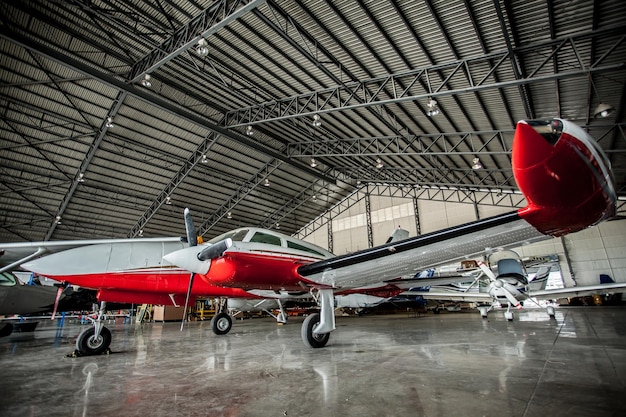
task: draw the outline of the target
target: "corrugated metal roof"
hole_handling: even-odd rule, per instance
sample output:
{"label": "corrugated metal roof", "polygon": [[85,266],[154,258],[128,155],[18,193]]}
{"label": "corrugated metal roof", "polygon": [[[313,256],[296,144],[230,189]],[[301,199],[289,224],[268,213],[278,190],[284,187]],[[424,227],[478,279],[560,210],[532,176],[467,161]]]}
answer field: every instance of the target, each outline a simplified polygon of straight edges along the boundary
{"label": "corrugated metal roof", "polygon": [[[244,224],[279,227],[283,233],[294,233],[352,192],[360,181],[434,186],[515,189],[508,151],[517,119],[560,116],[587,127],[610,153],[621,196],[626,195],[626,141],[623,134],[626,48],[626,9],[619,0],[596,2],[546,1],[504,2],[430,0],[317,1],[270,0],[206,37],[209,56],[200,56],[193,41],[210,28],[197,25],[198,20],[215,2],[172,0],[157,6],[150,2],[86,0],[35,1],[0,3],[3,22],[0,30],[0,96],[1,241],[135,236],[142,229],[144,236],[184,234],[181,210],[189,205],[208,238]],[[367,140],[369,147],[319,154],[310,146],[296,156],[289,153],[300,143],[356,143]],[[592,111],[601,101],[611,103],[618,111],[607,119],[593,119]],[[127,79],[136,68],[149,68],[151,87]],[[442,112],[433,118],[427,115],[429,95],[437,100]],[[401,137],[402,153],[389,146],[389,137]],[[486,168],[474,173],[470,165],[477,155]],[[313,114],[321,110],[321,127],[311,126]],[[164,62],[150,61],[151,53],[163,51]],[[314,169],[308,164],[314,156],[319,165]],[[385,167],[373,168],[378,157]],[[245,134],[249,123],[255,134]],[[108,116],[115,127],[106,127]]]}

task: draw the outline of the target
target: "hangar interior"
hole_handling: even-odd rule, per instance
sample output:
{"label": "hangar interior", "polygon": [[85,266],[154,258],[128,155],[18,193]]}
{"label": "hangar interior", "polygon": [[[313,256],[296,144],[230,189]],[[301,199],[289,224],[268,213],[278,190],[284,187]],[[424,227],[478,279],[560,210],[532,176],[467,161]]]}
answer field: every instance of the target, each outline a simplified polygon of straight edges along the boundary
{"label": "hangar interior", "polygon": [[[208,239],[242,225],[275,229],[342,254],[380,245],[398,225],[417,235],[525,207],[526,203],[512,174],[511,149],[518,120],[563,118],[583,127],[606,153],[614,173],[617,198],[616,219],[584,231],[517,249],[526,256],[558,254],[565,285],[597,283],[598,274],[609,274],[616,282],[626,282],[626,132],[626,8],[620,0],[447,1],[351,0],[30,0],[0,2],[0,242],[175,236],[184,236],[183,208],[190,208],[200,235]],[[76,322],[61,330],[47,325],[33,336],[0,341],[1,388],[0,411],[5,415],[68,415],[65,389],[71,388],[74,414],[173,415],[490,415],[496,410],[507,415],[621,415],[626,411],[623,309],[588,312],[573,309],[559,312],[553,321],[525,312],[515,327],[499,317],[482,322],[463,315],[449,321],[429,316],[420,322],[383,318],[370,322],[338,320],[342,330],[331,350],[310,352],[297,343],[297,327],[277,327],[274,322],[244,322],[234,338],[213,339],[202,323],[193,323],[180,334],[171,323],[147,328],[114,326],[116,355],[86,359],[69,357],[50,365],[50,343],[56,355],[64,354],[81,327]]]}

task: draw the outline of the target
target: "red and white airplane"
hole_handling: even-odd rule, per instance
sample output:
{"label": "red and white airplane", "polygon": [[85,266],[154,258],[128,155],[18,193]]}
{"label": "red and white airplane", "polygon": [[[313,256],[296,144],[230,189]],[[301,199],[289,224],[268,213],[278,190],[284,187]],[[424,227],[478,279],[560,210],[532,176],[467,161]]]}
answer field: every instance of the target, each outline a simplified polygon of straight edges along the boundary
{"label": "red and white airplane", "polygon": [[[510,248],[578,231],[614,216],[617,199],[609,161],[597,143],[581,128],[567,120],[554,119],[545,121],[522,121],[518,123],[513,141],[512,162],[515,178],[528,203],[523,209],[462,225],[341,256],[315,261],[297,256],[286,250],[279,251],[249,241],[241,230],[227,233],[212,240],[221,249],[211,257],[203,256],[204,247],[187,248],[165,255],[166,260],[196,274],[204,281],[218,286],[242,288],[260,295],[265,291],[287,291],[308,290],[320,304],[321,313],[311,315],[304,321],[301,332],[304,343],[315,348],[325,346],[335,326],[333,297],[336,293],[371,287],[380,288],[382,284],[400,287],[422,270],[479,255],[494,247]],[[445,283],[439,278],[420,280],[420,286]]]}
{"label": "red and white airplane", "polygon": [[[406,281],[422,270],[480,254],[490,247],[511,247],[577,231],[614,216],[616,196],[608,160],[595,141],[579,127],[565,120],[555,119],[548,121],[523,121],[518,124],[513,145],[513,168],[516,179],[529,204],[524,209],[432,233],[398,241],[350,254],[336,257],[320,247],[272,231],[253,228],[237,229],[197,246],[188,247],[171,239],[138,239],[99,243],[53,254],[25,263],[21,267],[57,280],[98,290],[98,300],[139,303],[168,304],[188,304],[184,296],[265,297],[280,297],[296,292],[310,292],[320,305],[320,314],[309,315],[303,324],[302,337],[305,344],[312,347],[324,347],[335,325],[333,296],[342,293],[398,293],[416,283]],[[109,347],[111,334],[95,319],[94,326],[78,339],[76,348],[83,353],[98,353]],[[225,314],[216,321],[214,329],[230,329],[229,317]],[[186,215],[187,241],[196,243],[190,216]],[[420,285],[442,284],[441,279],[420,280]],[[0,245],[0,249],[11,250],[7,245]]]}

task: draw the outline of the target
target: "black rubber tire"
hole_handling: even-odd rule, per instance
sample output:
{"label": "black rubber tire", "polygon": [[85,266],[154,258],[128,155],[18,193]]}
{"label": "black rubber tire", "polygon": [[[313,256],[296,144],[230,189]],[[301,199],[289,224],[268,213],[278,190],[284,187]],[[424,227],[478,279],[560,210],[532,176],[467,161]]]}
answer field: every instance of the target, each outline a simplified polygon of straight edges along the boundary
{"label": "black rubber tire", "polygon": [[213,333],[217,335],[222,335],[226,334],[231,330],[232,326],[232,318],[226,313],[218,313],[212,318],[210,323]]}
{"label": "black rubber tire", "polygon": [[324,347],[327,343],[329,339],[330,333],[321,334],[315,335],[313,332],[313,328],[319,323],[320,319],[319,313],[315,313],[308,316],[304,321],[302,325],[301,332],[302,339],[304,343],[307,347],[315,348],[319,348]]}
{"label": "black rubber tire", "polygon": [[108,328],[102,327],[99,338],[94,338],[95,331],[95,327],[89,327],[80,334],[76,342],[76,348],[80,354],[85,356],[90,355],[96,355],[104,353],[109,347],[112,339],[111,334]]}

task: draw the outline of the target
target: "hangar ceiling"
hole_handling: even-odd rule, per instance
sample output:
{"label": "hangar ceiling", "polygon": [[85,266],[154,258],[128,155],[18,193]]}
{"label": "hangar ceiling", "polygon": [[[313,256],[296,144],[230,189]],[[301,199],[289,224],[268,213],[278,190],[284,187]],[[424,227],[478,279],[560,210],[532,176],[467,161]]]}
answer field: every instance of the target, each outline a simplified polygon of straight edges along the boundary
{"label": "hangar ceiling", "polygon": [[[625,197],[626,10],[621,0],[596,1],[558,0],[505,1],[391,0],[345,1],[272,0],[256,1],[155,0],[30,0],[0,3],[0,166],[1,241],[183,235],[182,209],[189,206],[202,233],[207,238],[242,225],[273,227],[292,235],[362,187],[396,185],[416,190],[455,190],[467,197],[477,190],[490,190],[496,197],[517,190],[511,171],[510,150],[514,126],[519,119],[563,117],[585,127],[608,153],[614,168],[620,197]],[[593,112],[602,101],[617,110],[607,118],[595,118]],[[435,100],[440,114],[430,115],[429,100]],[[506,205],[508,200],[496,198],[492,203]],[[471,169],[477,157],[483,168]]]}

